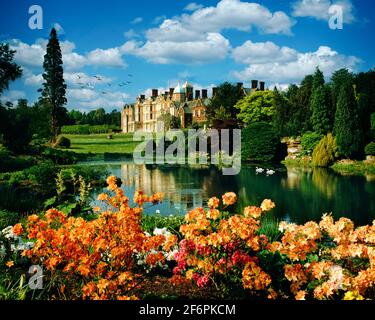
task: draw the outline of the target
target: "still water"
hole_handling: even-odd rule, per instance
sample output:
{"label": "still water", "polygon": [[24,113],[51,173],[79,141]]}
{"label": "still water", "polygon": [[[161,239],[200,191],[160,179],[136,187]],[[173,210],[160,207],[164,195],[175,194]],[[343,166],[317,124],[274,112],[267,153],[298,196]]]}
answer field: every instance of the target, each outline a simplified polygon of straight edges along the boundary
{"label": "still water", "polygon": [[[91,165],[100,166],[112,174],[120,177],[123,183],[122,187],[128,197],[132,198],[134,191],[139,189],[143,190],[148,194],[155,192],[162,192],[166,195],[163,203],[146,209],[144,213],[151,214],[158,212],[163,215],[184,214],[195,207],[206,206],[207,199],[213,196],[221,197],[225,192],[234,191],[239,197],[239,209],[249,205],[260,205],[263,199],[270,198],[276,203],[276,208],[271,212],[277,219],[300,223],[312,220],[318,221],[323,213],[332,213],[335,218],[344,216],[350,218],[357,224],[371,224],[375,217],[375,177],[351,176],[344,176],[336,173],[329,169],[312,169],[306,170],[294,168],[277,168],[275,175],[256,174],[254,166],[243,166],[240,174],[233,176],[223,176],[221,171],[213,166],[208,167],[170,166],[154,166],[136,165],[130,162],[91,163]],[[92,195],[94,200],[104,189],[95,189]],[[93,205],[99,205],[97,201],[93,200]]]}

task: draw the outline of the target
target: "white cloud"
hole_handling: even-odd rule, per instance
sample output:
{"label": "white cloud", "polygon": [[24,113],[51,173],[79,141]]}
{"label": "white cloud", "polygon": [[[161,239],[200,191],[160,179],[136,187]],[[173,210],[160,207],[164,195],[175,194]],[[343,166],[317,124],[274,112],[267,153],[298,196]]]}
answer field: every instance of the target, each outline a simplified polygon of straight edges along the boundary
{"label": "white cloud", "polygon": [[340,0],[336,1],[326,0],[299,0],[293,4],[293,16],[298,17],[311,17],[320,20],[330,20],[329,8],[333,5],[337,5],[342,6],[344,15],[343,17],[345,23],[351,23],[355,21],[355,17],[354,12],[355,9],[351,1],[352,0]]}
{"label": "white cloud", "polygon": [[245,69],[241,71],[236,71],[232,73],[236,78],[242,81],[248,81],[251,79],[259,79],[266,80],[270,82],[279,82],[283,83],[288,82],[299,82],[305,75],[312,74],[318,66],[326,76],[330,76],[335,70],[342,68],[347,68],[353,71],[356,70],[360,61],[357,57],[342,55],[326,46],[320,46],[317,51],[314,52],[298,53],[293,60],[281,62],[276,62],[277,56],[273,58],[269,55],[269,61],[262,61],[262,63],[252,63]]}
{"label": "white cloud", "polygon": [[82,89],[75,88],[67,90],[68,108],[72,108],[82,110],[86,112],[100,108],[104,108],[108,111],[118,108],[122,108],[125,104],[129,97],[127,93],[117,91],[111,92],[90,89],[84,88]]}
{"label": "white cloud", "polygon": [[136,17],[135,19],[131,21],[131,24],[138,24],[143,22],[143,18],[141,17]]}
{"label": "white cloud", "polygon": [[196,2],[191,2],[193,3],[189,3],[184,9],[184,10],[189,11],[195,11],[204,7],[203,5],[195,3]]}
{"label": "white cloud", "polygon": [[10,102],[14,103],[12,104],[17,104],[17,100],[25,98],[26,96],[25,92],[20,90],[9,90],[11,91],[7,91],[6,94],[2,95],[0,98],[3,103]]}
{"label": "white cloud", "polygon": [[160,23],[167,18],[165,15],[162,15],[155,17],[152,23],[154,24],[158,24]]}
{"label": "white cloud", "polygon": [[235,29],[243,31],[250,31],[252,27],[256,27],[261,33],[278,34],[291,34],[291,28],[294,23],[291,18],[282,11],[272,12],[265,7],[256,3],[242,2],[239,0],[221,0],[216,7],[207,7],[199,9],[190,15],[186,14],[182,15],[181,18],[182,23],[189,29],[205,32],[219,32],[225,29]]}
{"label": "white cloud", "polygon": [[255,43],[251,41],[246,41],[243,45],[233,49],[232,54],[235,61],[239,63],[250,64],[256,64],[274,62],[289,62],[295,60],[297,57],[298,52],[296,50],[286,47],[280,47],[273,43],[269,41],[265,42],[261,42]]}
{"label": "white cloud", "polygon": [[98,66],[119,67],[125,67],[127,66],[123,59],[122,60],[122,55],[123,55],[119,47],[115,47],[113,48],[105,49],[101,49],[99,48],[92,51],[88,53],[87,57],[89,64]]}
{"label": "white cloud", "polygon": [[166,19],[161,23],[159,27],[147,30],[146,35],[146,41],[143,43],[132,41],[124,44],[122,48],[125,53],[134,55],[145,58],[149,62],[161,64],[177,63],[188,64],[195,64],[212,62],[224,59],[227,57],[231,49],[230,43],[220,32],[226,29],[234,29],[244,31],[249,31],[255,26],[261,33],[287,34],[291,34],[291,28],[294,23],[283,11],[271,12],[265,7],[256,3],[242,2],[239,0],[222,0],[215,6],[209,7],[205,7],[192,3],[187,7],[196,10],[190,14],[183,14],[170,19]]}
{"label": "white cloud", "polygon": [[69,100],[71,99],[83,101],[90,101],[97,98],[98,97],[98,93],[95,91],[91,89],[88,89],[85,88],[81,89],[68,89],[67,92],[67,96]]}
{"label": "white cloud", "polygon": [[197,41],[186,41],[182,42],[164,41],[148,41],[142,46],[135,42],[128,42],[123,47],[125,52],[131,54],[142,57],[153,63],[164,64],[176,63],[189,64],[194,64],[205,63],[225,59],[230,49],[230,42],[220,34],[216,33],[207,33],[204,39]]}
{"label": "white cloud", "polygon": [[43,83],[43,79],[42,74],[36,74],[38,75],[31,74],[27,76],[26,76],[24,81],[25,85],[34,86],[41,86]]}

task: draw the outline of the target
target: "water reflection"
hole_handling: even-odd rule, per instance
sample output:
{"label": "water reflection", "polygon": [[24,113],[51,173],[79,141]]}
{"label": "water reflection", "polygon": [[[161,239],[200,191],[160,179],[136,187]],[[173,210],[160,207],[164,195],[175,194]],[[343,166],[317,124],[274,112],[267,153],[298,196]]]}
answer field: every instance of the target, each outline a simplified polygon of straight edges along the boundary
{"label": "water reflection", "polygon": [[[328,169],[312,169],[304,170],[292,168],[280,168],[274,176],[256,175],[254,167],[243,167],[241,173],[236,176],[223,176],[221,171],[215,167],[209,167],[141,166],[126,162],[122,163],[103,164],[109,171],[122,179],[125,193],[131,197],[135,190],[141,189],[150,194],[157,191],[165,193],[165,202],[160,205],[147,209],[145,213],[153,213],[158,209],[163,215],[176,214],[183,214],[195,207],[204,206],[208,198],[212,196],[219,196],[228,191],[235,191],[239,196],[239,210],[248,205],[259,204],[264,198],[271,198],[277,205],[272,214],[279,218],[301,223],[311,220],[319,220],[322,214],[332,212],[336,218],[343,216],[349,217],[359,224],[369,224],[375,217],[375,181],[369,181],[364,177],[341,176]],[[103,190],[96,190],[95,196]]]}

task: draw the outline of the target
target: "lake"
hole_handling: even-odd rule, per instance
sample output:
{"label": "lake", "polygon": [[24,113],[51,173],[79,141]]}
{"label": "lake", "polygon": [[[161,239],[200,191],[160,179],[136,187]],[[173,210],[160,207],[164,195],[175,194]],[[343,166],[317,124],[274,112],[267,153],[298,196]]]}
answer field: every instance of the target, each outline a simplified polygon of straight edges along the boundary
{"label": "lake", "polygon": [[[140,189],[149,194],[162,191],[165,195],[164,203],[146,209],[144,213],[153,214],[157,211],[164,215],[170,215],[183,214],[196,207],[206,206],[207,199],[213,196],[221,197],[225,192],[234,191],[239,197],[239,209],[249,205],[260,205],[263,199],[272,199],[276,204],[276,208],[270,213],[280,220],[285,220],[297,223],[304,223],[310,220],[319,221],[323,213],[333,213],[334,218],[339,218],[343,216],[350,218],[358,225],[371,224],[375,217],[375,177],[353,176],[343,176],[329,169],[318,168],[312,169],[288,168],[282,167],[277,169],[275,175],[256,174],[254,166],[243,166],[240,174],[233,176],[223,176],[221,171],[215,166],[204,167],[178,166],[156,166],[136,165],[129,161],[122,162],[111,162],[91,163],[89,164],[102,167],[112,174],[122,179],[124,192],[131,200],[134,191]],[[92,194],[95,199],[104,189],[95,189]],[[102,204],[93,200],[92,205]]]}

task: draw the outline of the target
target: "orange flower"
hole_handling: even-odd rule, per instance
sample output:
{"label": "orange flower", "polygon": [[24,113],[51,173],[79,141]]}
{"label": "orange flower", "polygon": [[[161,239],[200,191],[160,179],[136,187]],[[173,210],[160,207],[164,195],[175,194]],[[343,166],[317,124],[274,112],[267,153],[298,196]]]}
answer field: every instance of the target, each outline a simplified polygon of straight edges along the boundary
{"label": "orange flower", "polygon": [[274,207],[275,209],[275,203],[274,203],[269,199],[265,199],[262,203],[261,205],[261,209],[265,212],[272,210]]}
{"label": "orange flower", "polygon": [[22,224],[19,223],[17,224],[13,227],[13,233],[18,236],[22,235],[24,232],[24,228],[23,230]]}
{"label": "orange flower", "polygon": [[98,206],[97,206],[93,208],[93,212],[98,212],[102,209]]}
{"label": "orange flower", "polygon": [[245,217],[251,217],[255,219],[259,218],[260,217],[262,213],[262,209],[258,207],[254,206],[249,206],[244,209],[244,213]]}
{"label": "orange flower", "polygon": [[7,267],[10,268],[14,266],[14,262],[12,261],[8,261],[6,264]]}
{"label": "orange flower", "polygon": [[237,195],[233,192],[227,192],[222,196],[223,204],[227,206],[232,205],[237,201]]}
{"label": "orange flower", "polygon": [[208,205],[211,209],[215,209],[219,206],[220,202],[220,200],[218,198],[214,197],[210,198],[208,201]]}
{"label": "orange flower", "polygon": [[214,220],[217,220],[218,219],[220,215],[220,211],[216,209],[210,209],[207,213],[207,218]]}
{"label": "orange flower", "polygon": [[298,300],[307,300],[305,299],[306,293],[306,291],[300,291],[296,294],[295,299]]}
{"label": "orange flower", "polygon": [[104,193],[103,193],[99,194],[99,195],[97,199],[100,201],[104,201],[108,200],[108,194]]}

